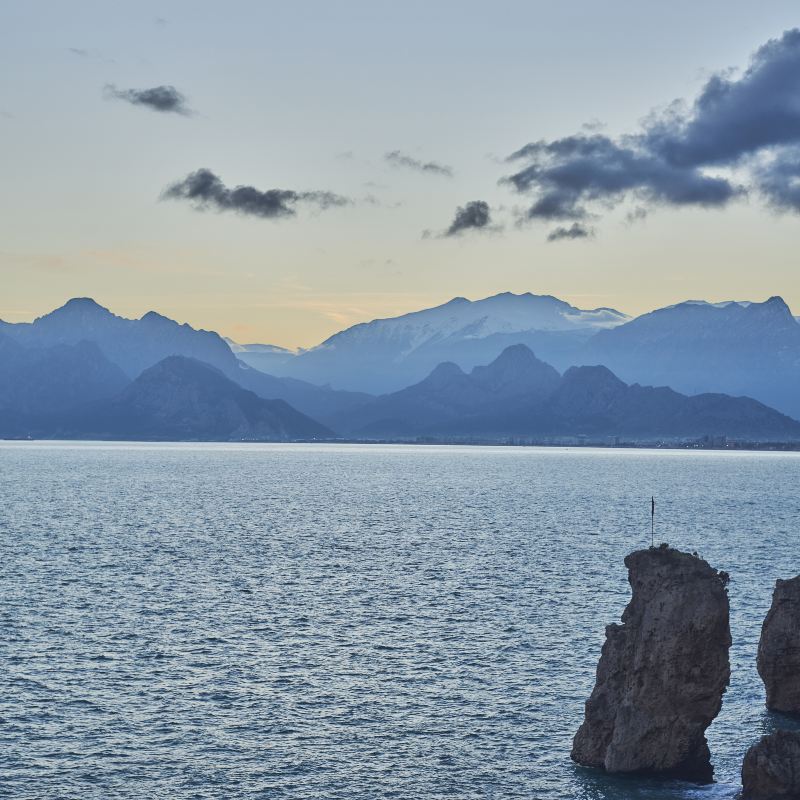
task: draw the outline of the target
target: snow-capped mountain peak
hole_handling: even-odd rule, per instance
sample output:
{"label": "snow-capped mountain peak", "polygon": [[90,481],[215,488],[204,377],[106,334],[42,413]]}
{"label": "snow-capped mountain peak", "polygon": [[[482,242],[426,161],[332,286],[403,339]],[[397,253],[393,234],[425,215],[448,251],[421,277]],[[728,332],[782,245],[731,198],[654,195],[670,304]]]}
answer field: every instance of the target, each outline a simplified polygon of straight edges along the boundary
{"label": "snow-capped mountain peak", "polygon": [[497,334],[509,334],[532,331],[562,331],[593,330],[614,327],[627,321],[630,317],[611,308],[581,309],[550,295],[516,294],[506,292],[476,301],[457,297],[439,306],[391,318],[379,319],[353,326],[329,338],[318,348],[335,348],[362,342],[403,344],[398,355],[405,357],[421,346],[455,337],[459,339],[481,339]]}

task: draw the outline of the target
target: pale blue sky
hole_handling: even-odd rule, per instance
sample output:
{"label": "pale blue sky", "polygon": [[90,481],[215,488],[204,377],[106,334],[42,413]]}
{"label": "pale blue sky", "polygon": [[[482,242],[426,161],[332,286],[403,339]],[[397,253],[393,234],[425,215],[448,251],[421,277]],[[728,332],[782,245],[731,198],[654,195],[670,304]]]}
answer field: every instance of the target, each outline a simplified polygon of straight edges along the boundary
{"label": "pale blue sky", "polygon": [[[14,321],[32,318],[77,295],[89,295],[121,314],[137,316],[150,308],[242,340],[309,346],[347,324],[415,309],[461,295],[475,298],[506,290],[552,293],[583,306],[614,305],[632,314],[691,297],[758,300],[779,293],[800,313],[796,258],[800,218],[775,214],[750,197],[721,210],[655,208],[644,222],[628,225],[621,207],[597,220],[594,240],[548,243],[545,222],[515,226],[516,213],[530,203],[497,180],[514,170],[501,160],[527,142],[570,135],[595,122],[611,137],[635,130],[643,116],[677,98],[692,99],[712,73],[730,67],[744,68],[757,47],[800,23],[797,2],[586,2],[564,3],[508,2],[48,2],[0,0],[0,317]],[[332,191],[352,199],[352,205],[320,211],[300,209],[296,218],[274,220],[195,210],[183,202],[158,201],[164,187],[205,166],[231,186]],[[123,89],[173,85],[186,96],[195,116],[160,113],[103,96],[106,83]],[[452,221],[457,205],[485,199],[503,232],[436,238]],[[453,167],[454,178],[391,167],[383,156],[393,150]]]}

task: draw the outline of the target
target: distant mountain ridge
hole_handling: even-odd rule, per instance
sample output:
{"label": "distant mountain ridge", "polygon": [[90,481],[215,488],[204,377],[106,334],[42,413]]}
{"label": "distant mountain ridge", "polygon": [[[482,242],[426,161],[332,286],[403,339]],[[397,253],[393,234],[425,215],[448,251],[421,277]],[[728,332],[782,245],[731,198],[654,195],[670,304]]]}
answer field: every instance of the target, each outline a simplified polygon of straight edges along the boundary
{"label": "distant mountain ridge", "polygon": [[226,337],[225,341],[238,359],[252,368],[271,374],[277,369],[279,369],[296,355],[296,351],[274,345],[266,344],[240,344]]}
{"label": "distant mountain ridge", "polygon": [[102,432],[133,438],[184,438],[276,441],[332,437],[331,431],[281,400],[266,400],[241,387],[218,370],[206,364],[187,357],[171,356],[144,371],[119,397],[93,410],[89,422]]}
{"label": "distant mountain ridge", "polygon": [[39,417],[32,426],[35,434],[52,438],[143,440],[279,441],[330,438],[333,434],[329,429],[297,411],[282,400],[265,400],[228,379],[221,371],[205,363],[182,356],[169,356],[143,372],[115,397],[62,412]]}
{"label": "distant mountain ridge", "polygon": [[[29,323],[0,323],[0,431],[30,429],[47,417],[119,397],[129,384],[151,368],[174,356],[201,362],[264,400],[281,400],[325,428],[357,435],[416,435],[420,432],[560,431],[577,428],[661,435],[655,418],[665,420],[665,430],[701,430],[760,438],[766,429],[790,436],[793,427],[761,413],[759,402],[800,418],[800,325],[784,301],[776,296],[764,302],[689,300],[630,319],[612,309],[581,310],[550,296],[504,294],[473,302],[459,298],[436,308],[348,328],[308,351],[293,352],[270,345],[237,345],[210,331],[197,330],[151,311],[134,321],[117,316],[89,298],[77,298]],[[239,359],[236,354],[285,360],[286,369],[311,372],[319,383],[334,375],[333,385],[346,385],[353,378],[370,385],[398,385],[377,398],[365,392],[337,390],[294,377],[269,375]],[[595,397],[608,390],[614,401],[595,426],[585,404],[573,420],[565,416],[573,395],[562,394],[578,374],[578,385],[595,385]],[[541,360],[532,354],[534,344],[545,353]],[[587,364],[594,372],[568,369]]]}
{"label": "distant mountain ridge", "polygon": [[465,415],[474,415],[491,408],[492,404],[507,402],[515,399],[532,401],[542,398],[555,389],[560,379],[559,373],[551,366],[541,361],[525,345],[516,345],[508,348],[488,366],[477,366],[468,374],[451,361],[439,364],[423,381],[399,391],[379,397],[359,409],[356,414],[342,414],[332,420],[333,427],[338,430],[361,435],[383,435],[390,431],[397,435],[411,435],[449,425]]}
{"label": "distant mountain ridge", "polygon": [[27,416],[63,410],[110,397],[121,391],[128,384],[128,379],[119,367],[109,361],[94,343],[83,341],[73,344],[59,344],[47,347],[26,347],[0,332],[0,416],[4,412]]}
{"label": "distant mountain ridge", "polygon": [[783,299],[775,296],[762,303],[748,302],[711,303],[688,301],[645,314],[614,329],[600,332],[590,339],[578,355],[575,363],[602,363],[626,381],[666,385],[680,391],[694,394],[709,391],[751,396],[792,415],[800,416],[800,326]]}
{"label": "distant mountain ridge", "polygon": [[358,324],[332,336],[316,347],[303,351],[274,368],[277,373],[332,386],[373,393],[397,390],[420,379],[439,363],[452,360],[467,369],[495,358],[508,345],[524,343],[549,357],[573,352],[595,332],[624,323],[630,318],[621,312],[608,308],[582,310],[550,295],[518,294],[508,292],[475,301],[457,297],[442,305],[396,317]]}
{"label": "distant mountain ridge", "polygon": [[0,333],[4,333],[21,344],[34,347],[49,347],[62,344],[71,345],[83,341],[91,341],[131,379],[136,378],[142,371],[168,356],[178,354],[196,358],[225,371],[230,371],[236,368],[235,357],[222,338],[215,332],[194,329],[186,323],[182,325],[153,311],[148,312],[139,319],[128,319],[116,315],[90,298],[73,298],[59,308],[28,323],[14,323],[0,322]]}
{"label": "distant mountain ridge", "polygon": [[376,438],[452,437],[465,436],[489,439],[513,436],[548,438],[586,435],[628,437],[633,439],[686,438],[723,435],[754,440],[800,440],[800,423],[750,398],[708,393],[690,397],[667,388],[625,384],[604,366],[571,367],[562,377],[555,369],[536,358],[523,344],[504,351],[493,363],[466,374],[454,363],[439,364],[424,381],[398,392],[379,397],[361,409],[357,415],[338,419],[339,429],[355,437]]}
{"label": "distant mountain ridge", "polygon": [[313,382],[376,393],[390,393],[422,380],[438,363],[453,362],[465,370],[491,361],[509,345],[524,344],[560,371],[575,365],[605,364],[626,382],[668,386],[687,394],[711,392],[750,396],[793,416],[800,417],[800,324],[783,299],[775,296],[763,302],[690,300],[664,307],[632,319],[610,308],[584,312],[549,296],[504,294],[472,302],[459,298],[439,306],[394,318],[356,325],[330,337],[319,346],[282,360],[275,368],[276,374],[293,375]]}
{"label": "distant mountain ridge", "polygon": [[30,349],[77,345],[81,342],[92,342],[107,360],[118,367],[132,381],[144,370],[171,356],[182,356],[195,359],[215,367],[237,383],[266,399],[283,399],[302,412],[315,418],[328,416],[341,410],[358,406],[368,399],[367,395],[349,392],[337,392],[329,388],[290,378],[277,378],[239,361],[228,344],[217,332],[196,329],[187,324],[181,324],[151,310],[138,319],[128,319],[116,315],[90,298],[73,298],[59,308],[28,323],[11,323],[0,321],[0,334]]}

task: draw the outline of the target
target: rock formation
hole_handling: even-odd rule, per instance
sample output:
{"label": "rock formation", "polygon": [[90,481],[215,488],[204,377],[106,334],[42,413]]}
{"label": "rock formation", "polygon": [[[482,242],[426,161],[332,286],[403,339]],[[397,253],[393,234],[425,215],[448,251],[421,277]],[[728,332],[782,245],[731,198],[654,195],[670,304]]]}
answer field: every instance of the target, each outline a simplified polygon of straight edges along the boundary
{"label": "rock formation", "polygon": [[742,768],[743,800],[797,800],[800,796],[800,732],[779,730],[774,733],[764,737],[747,751]]}
{"label": "rock formation", "polygon": [[771,607],[764,621],[758,649],[757,668],[766,688],[768,709],[789,713],[800,713],[800,576],[787,580],[777,580]]}
{"label": "rock formation", "polygon": [[704,559],[663,546],[631,553],[625,560],[633,595],[622,616],[622,624],[608,625],[594,689],[586,704],[585,719],[575,737],[571,757],[580,764],[618,773],[638,773],[710,783],[713,773],[705,731],[719,712],[730,674],[728,651],[731,644],[726,574],[715,571]]}

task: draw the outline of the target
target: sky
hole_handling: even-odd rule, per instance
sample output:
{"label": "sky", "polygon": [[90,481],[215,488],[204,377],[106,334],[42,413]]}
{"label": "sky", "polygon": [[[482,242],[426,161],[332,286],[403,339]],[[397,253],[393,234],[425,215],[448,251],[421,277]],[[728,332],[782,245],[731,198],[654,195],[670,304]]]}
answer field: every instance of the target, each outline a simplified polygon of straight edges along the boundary
{"label": "sky", "polygon": [[796,2],[518,2],[331,0],[121,3],[0,0],[0,319],[27,321],[77,296],[89,296],[123,316],[137,317],[149,310],[244,341],[308,347],[351,324],[437,305],[459,295],[475,299],[504,291],[552,294],[583,308],[611,306],[633,315],[686,299],[762,300],[778,293],[800,314],[797,247],[800,224],[800,64],[800,14]]}

